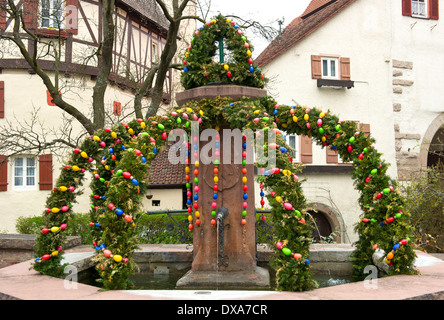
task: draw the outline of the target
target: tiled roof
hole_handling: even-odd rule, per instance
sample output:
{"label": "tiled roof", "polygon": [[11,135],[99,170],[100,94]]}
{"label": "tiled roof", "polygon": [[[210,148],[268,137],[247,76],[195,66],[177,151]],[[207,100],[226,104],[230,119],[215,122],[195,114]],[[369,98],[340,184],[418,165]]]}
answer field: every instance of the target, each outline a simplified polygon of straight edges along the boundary
{"label": "tiled roof", "polygon": [[257,64],[262,67],[278,56],[286,51],[317,29],[342,10],[347,6],[357,0],[335,0],[331,1],[323,0],[312,0],[303,15],[294,19],[285,29],[283,33],[271,42],[269,46],[260,54],[256,60]]}
{"label": "tiled roof", "polygon": [[149,187],[152,186],[160,187],[163,186],[177,186],[186,184],[185,175],[185,164],[172,164],[168,159],[168,155],[170,146],[165,146],[160,152],[151,162],[150,176]]}
{"label": "tiled roof", "polygon": [[147,19],[152,23],[156,24],[157,26],[162,28],[164,32],[168,30],[169,26],[169,22],[166,18],[161,9],[157,4],[155,0],[117,0],[120,2],[131,8]]}

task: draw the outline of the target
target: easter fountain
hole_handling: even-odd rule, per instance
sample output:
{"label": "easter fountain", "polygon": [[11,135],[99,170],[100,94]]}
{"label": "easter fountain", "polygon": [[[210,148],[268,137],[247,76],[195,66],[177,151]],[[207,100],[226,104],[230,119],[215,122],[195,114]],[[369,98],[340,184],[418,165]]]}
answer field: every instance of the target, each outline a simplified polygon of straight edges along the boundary
{"label": "easter fountain", "polygon": [[[251,132],[255,130],[279,133],[279,130],[309,136],[318,143],[336,150],[345,161],[354,161],[353,176],[361,193],[360,202],[365,215],[358,225],[360,240],[354,254],[356,272],[362,273],[362,269],[371,262],[372,251],[369,242],[388,253],[384,261],[388,266],[395,265],[393,273],[412,273],[410,266],[415,256],[408,234],[409,227],[404,218],[403,202],[396,189],[396,183],[385,174],[388,167],[373,146],[374,141],[352,122],[342,122],[334,115],[314,108],[280,105],[263,90],[264,80],[262,73],[253,63],[249,44],[236,24],[219,16],[198,30],[185,54],[184,69],[182,81],[185,91],[176,95],[176,101],[180,107],[166,115],[117,124],[112,127],[97,131],[95,135],[86,139],[74,152],[63,169],[55,187],[48,198],[43,218],[46,226],[39,235],[34,269],[46,274],[59,272],[64,240],[64,230],[69,227],[69,214],[75,195],[74,190],[81,185],[85,171],[93,172],[91,216],[96,255],[93,261],[106,289],[124,289],[129,287],[128,277],[137,268],[133,257],[138,241],[135,229],[142,197],[148,185],[147,171],[170,133],[177,130],[191,133],[186,162],[187,197],[189,229],[193,232],[193,260],[191,270],[176,283],[178,288],[261,288],[269,286],[269,273],[256,264],[254,180],[254,170]],[[277,161],[257,178],[261,180],[261,198],[266,190],[276,228],[275,251],[272,263],[276,267],[276,285],[279,290],[298,291],[315,289],[316,283],[311,278],[309,251],[312,228],[310,219],[306,220],[306,202],[302,192],[301,183],[295,173],[299,169],[293,163],[282,137],[275,141],[261,141],[259,149],[275,155]],[[223,41],[225,37],[228,50],[233,50],[229,61],[223,63]],[[217,49],[215,41],[219,41],[220,63],[212,60]],[[213,161],[204,161],[209,152],[213,150]],[[374,225],[384,226],[384,235],[377,231]],[[393,244],[400,237],[406,237]]]}

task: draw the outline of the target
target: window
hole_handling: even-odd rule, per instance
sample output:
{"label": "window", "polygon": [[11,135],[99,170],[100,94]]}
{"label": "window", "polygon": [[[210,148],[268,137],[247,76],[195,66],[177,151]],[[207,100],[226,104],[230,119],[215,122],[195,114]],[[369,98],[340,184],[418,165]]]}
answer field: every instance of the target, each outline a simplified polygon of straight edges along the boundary
{"label": "window", "polygon": [[151,51],[152,57],[152,62],[154,63],[158,63],[159,52],[158,51],[158,43],[153,41],[152,44],[152,53]]}
{"label": "window", "polygon": [[299,138],[298,136],[294,134],[289,134],[291,135],[286,135],[286,141],[290,148],[295,149],[293,150],[288,150],[289,153],[293,160],[293,162],[299,162]]}
{"label": "window", "polygon": [[13,187],[16,189],[34,189],[36,186],[36,159],[33,157],[15,157],[13,160]]}
{"label": "window", "polygon": [[418,18],[425,18],[437,20],[439,19],[439,0],[402,0],[402,15],[407,16]]}
{"label": "window", "polygon": [[40,15],[39,28],[44,28],[63,29],[63,15],[62,17],[63,11],[63,1],[59,0],[41,0],[40,5]]}
{"label": "window", "polygon": [[325,79],[338,79],[338,59],[336,58],[323,58],[321,59],[322,63],[321,62],[322,70],[322,78]]}
{"label": "window", "polygon": [[427,5],[426,1],[422,0],[412,0],[412,16],[427,17]]}

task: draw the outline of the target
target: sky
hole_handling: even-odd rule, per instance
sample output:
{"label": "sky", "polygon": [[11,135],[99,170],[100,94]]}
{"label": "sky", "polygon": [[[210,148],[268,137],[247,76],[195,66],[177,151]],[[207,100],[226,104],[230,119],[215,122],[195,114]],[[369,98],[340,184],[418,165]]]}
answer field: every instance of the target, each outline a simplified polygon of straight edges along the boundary
{"label": "sky", "polygon": [[[304,12],[311,0],[276,0],[272,1],[268,0],[257,0],[253,1],[237,0],[211,0],[211,9],[207,20],[209,20],[220,12],[224,16],[232,14],[247,19],[253,19],[259,22],[263,25],[270,25],[279,30],[279,25],[278,20],[284,20],[282,27],[284,28],[294,19],[299,16]],[[252,56],[256,57],[265,49],[268,44],[269,43],[262,38],[258,38],[248,30],[245,34],[255,48]]]}

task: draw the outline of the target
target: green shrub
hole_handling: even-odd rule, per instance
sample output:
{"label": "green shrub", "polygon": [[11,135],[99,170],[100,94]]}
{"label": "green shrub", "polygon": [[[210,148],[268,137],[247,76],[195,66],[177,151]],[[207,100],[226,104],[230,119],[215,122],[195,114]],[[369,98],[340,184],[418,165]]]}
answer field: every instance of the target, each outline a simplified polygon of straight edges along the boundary
{"label": "green shrub", "polygon": [[430,168],[424,174],[418,175],[408,184],[404,186],[404,191],[406,198],[406,210],[410,215],[410,224],[414,227],[415,237],[415,241],[419,249],[432,253],[440,253],[444,252],[444,165],[440,164]]}
{"label": "green shrub", "polygon": [[170,217],[166,214],[154,214],[150,215],[144,214],[140,214],[137,220],[136,227],[136,231],[139,235],[139,242],[145,244],[169,244],[192,243],[192,233],[188,231],[187,214],[170,214]]}

